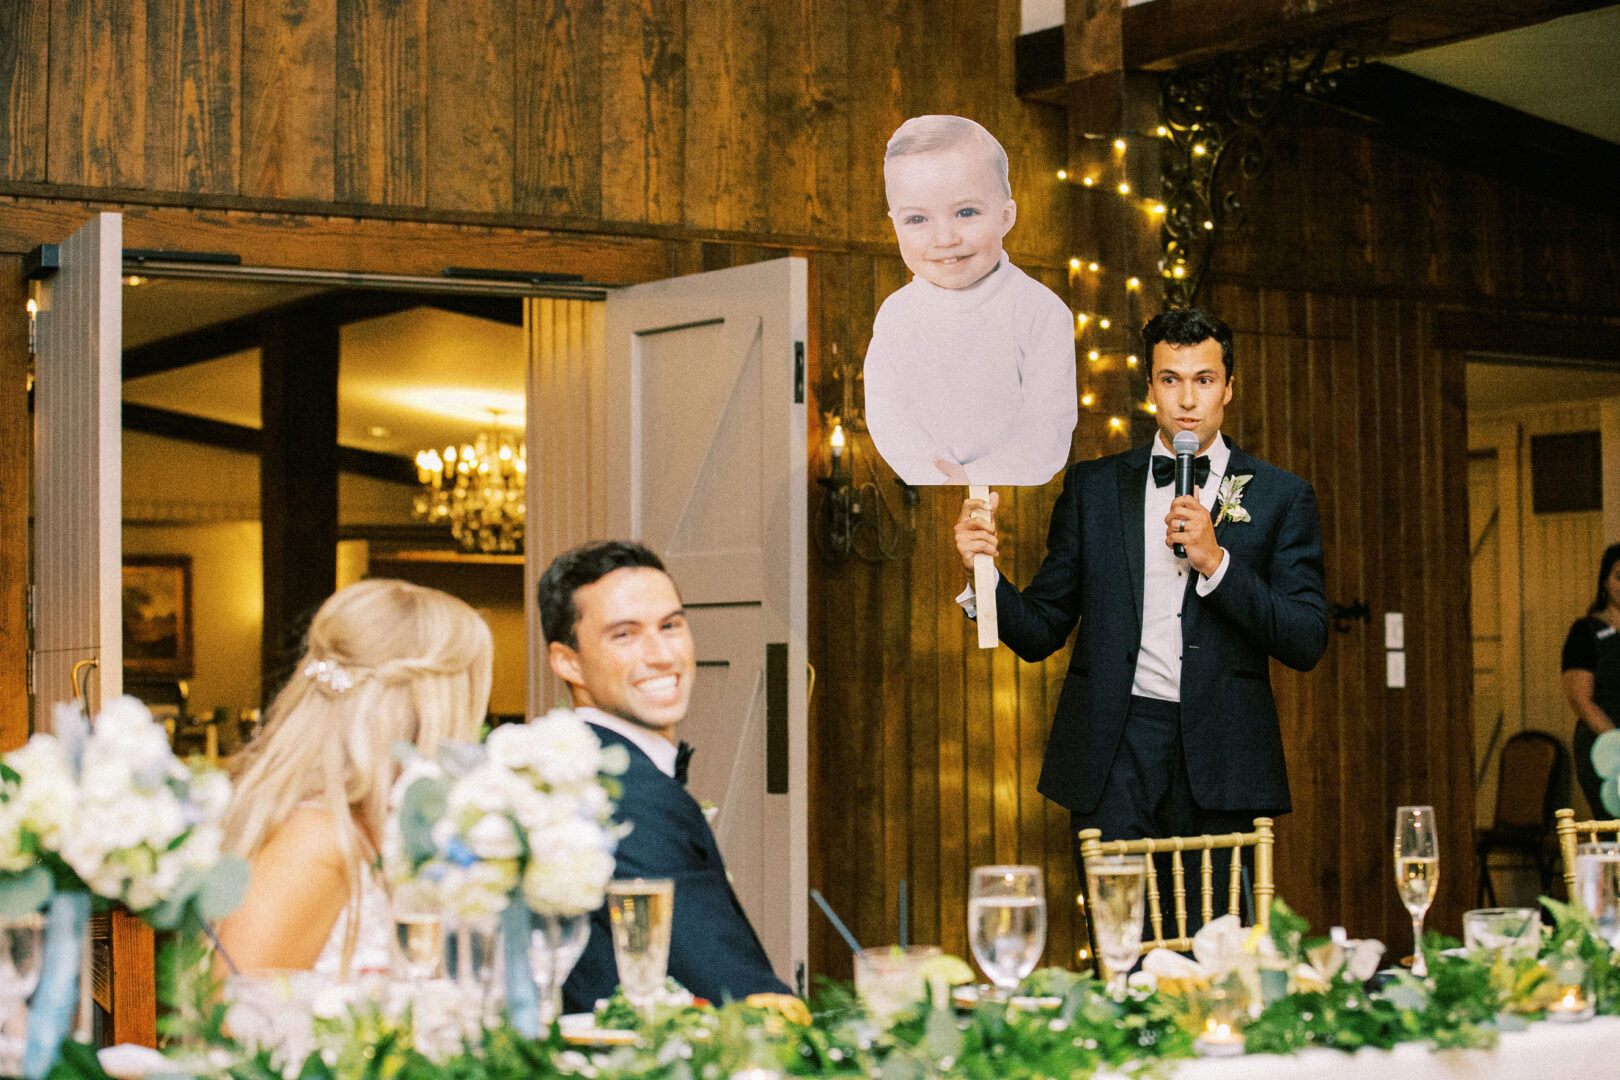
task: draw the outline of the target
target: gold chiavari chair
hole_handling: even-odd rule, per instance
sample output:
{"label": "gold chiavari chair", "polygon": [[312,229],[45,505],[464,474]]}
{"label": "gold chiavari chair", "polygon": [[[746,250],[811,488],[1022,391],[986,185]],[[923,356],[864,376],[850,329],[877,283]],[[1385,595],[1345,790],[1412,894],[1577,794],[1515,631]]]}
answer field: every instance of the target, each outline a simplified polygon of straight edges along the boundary
{"label": "gold chiavari chair", "polygon": [[1578,844],[1585,841],[1620,840],[1620,819],[1575,821],[1573,808],[1565,808],[1555,811],[1556,831],[1562,856],[1563,874],[1567,897],[1573,900],[1575,895],[1575,862]]}
{"label": "gold chiavari chair", "polygon": [[1232,854],[1226,887],[1226,913],[1241,913],[1242,871],[1241,849],[1253,848],[1253,907],[1256,924],[1269,928],[1271,902],[1275,892],[1273,860],[1274,848],[1273,819],[1265,817],[1255,819],[1253,832],[1103,842],[1099,829],[1083,829],[1079,834],[1082,861],[1110,855],[1145,855],[1151,866],[1157,856],[1168,855],[1171,861],[1175,937],[1165,937],[1163,904],[1156,872],[1146,873],[1146,897],[1152,940],[1143,941],[1143,951],[1161,947],[1183,952],[1191,949],[1192,942],[1188,930],[1186,855],[1198,852],[1199,908],[1204,924],[1214,919],[1215,876],[1212,853],[1217,850],[1230,850]]}

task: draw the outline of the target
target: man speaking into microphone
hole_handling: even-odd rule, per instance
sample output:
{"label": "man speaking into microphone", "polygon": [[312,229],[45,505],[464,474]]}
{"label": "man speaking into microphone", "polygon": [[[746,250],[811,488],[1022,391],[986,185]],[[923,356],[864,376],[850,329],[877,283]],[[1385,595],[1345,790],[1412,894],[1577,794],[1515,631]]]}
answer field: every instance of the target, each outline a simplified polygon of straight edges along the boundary
{"label": "man speaking into microphone", "polygon": [[[1287,813],[1290,801],[1281,735],[1269,679],[1269,659],[1309,671],[1325,652],[1328,626],[1318,508],[1310,483],[1246,453],[1219,432],[1234,391],[1232,333],[1222,321],[1198,309],[1181,309],[1159,314],[1143,328],[1150,394],[1160,432],[1149,446],[1069,466],[1050,522],[1046,554],[1032,581],[1022,591],[1002,577],[995,592],[1001,641],[1027,662],[1041,661],[1062,646],[1078,623],[1078,634],[1051,728],[1038,789],[1071,812],[1073,831],[1098,827],[1104,840],[1248,831],[1254,817]],[[994,492],[989,501],[967,500],[955,529],[956,546],[971,577],[974,554],[997,555]],[[971,614],[971,587],[961,600]]]}

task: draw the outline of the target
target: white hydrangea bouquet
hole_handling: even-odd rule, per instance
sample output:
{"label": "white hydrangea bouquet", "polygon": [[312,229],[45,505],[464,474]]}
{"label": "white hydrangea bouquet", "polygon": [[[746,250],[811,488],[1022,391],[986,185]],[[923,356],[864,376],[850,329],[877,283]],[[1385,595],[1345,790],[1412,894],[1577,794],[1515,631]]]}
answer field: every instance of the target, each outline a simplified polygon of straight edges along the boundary
{"label": "white hydrangea bouquet", "polygon": [[438,911],[447,919],[466,925],[492,925],[519,892],[530,910],[543,915],[574,915],[596,910],[604,901],[604,887],[613,874],[615,847],[627,828],[611,821],[620,776],[629,765],[623,747],[603,747],[585,723],[568,710],[555,709],[529,723],[497,726],[482,746],[447,745],[431,760],[406,747],[401,750],[405,767],[392,793],[393,808],[384,841],[384,870],[397,898]]}
{"label": "white hydrangea bouquet", "polygon": [[222,820],[231,796],[231,783],[221,771],[204,765],[189,766],[175,757],[166,733],[143,703],[126,695],[106,705],[92,725],[74,705],[57,705],[53,712],[54,734],[34,734],[26,745],[0,758],[0,914],[21,915],[44,908],[54,892],[85,892],[124,904],[157,929],[173,929],[192,916],[216,920],[235,909],[246,887],[249,869],[243,860],[221,854]]}

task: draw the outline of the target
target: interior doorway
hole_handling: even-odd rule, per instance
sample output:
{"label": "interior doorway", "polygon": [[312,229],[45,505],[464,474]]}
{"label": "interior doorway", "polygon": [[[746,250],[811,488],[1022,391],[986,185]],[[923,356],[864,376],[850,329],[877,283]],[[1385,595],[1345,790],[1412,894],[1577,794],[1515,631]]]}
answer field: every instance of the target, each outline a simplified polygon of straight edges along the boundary
{"label": "interior doorway", "polygon": [[[1470,358],[1467,366],[1469,531],[1474,678],[1473,714],[1477,825],[1491,825],[1500,800],[1500,755],[1507,740],[1521,731],[1544,732],[1564,745],[1566,774],[1574,720],[1561,689],[1560,654],[1569,626],[1587,610],[1602,548],[1620,537],[1620,367],[1519,357]],[[1532,867],[1493,861],[1492,880],[1500,903],[1532,905],[1541,888]],[[1558,781],[1582,814],[1580,796],[1566,775]]]}

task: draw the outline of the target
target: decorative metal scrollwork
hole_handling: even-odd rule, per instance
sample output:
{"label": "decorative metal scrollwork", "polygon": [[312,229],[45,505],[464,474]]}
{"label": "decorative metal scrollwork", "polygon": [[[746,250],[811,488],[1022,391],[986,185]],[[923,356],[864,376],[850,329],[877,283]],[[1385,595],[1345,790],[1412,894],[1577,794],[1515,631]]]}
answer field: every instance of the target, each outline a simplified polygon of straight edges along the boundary
{"label": "decorative metal scrollwork", "polygon": [[1166,304],[1171,307],[1189,307],[1200,288],[1220,235],[1243,222],[1244,207],[1239,195],[1241,188],[1268,168],[1273,145],[1267,136],[1292,100],[1333,89],[1337,74],[1359,65],[1383,30],[1364,26],[1334,36],[1309,38],[1218,60],[1207,67],[1172,70],[1161,78],[1162,198],[1165,208],[1161,231]]}

